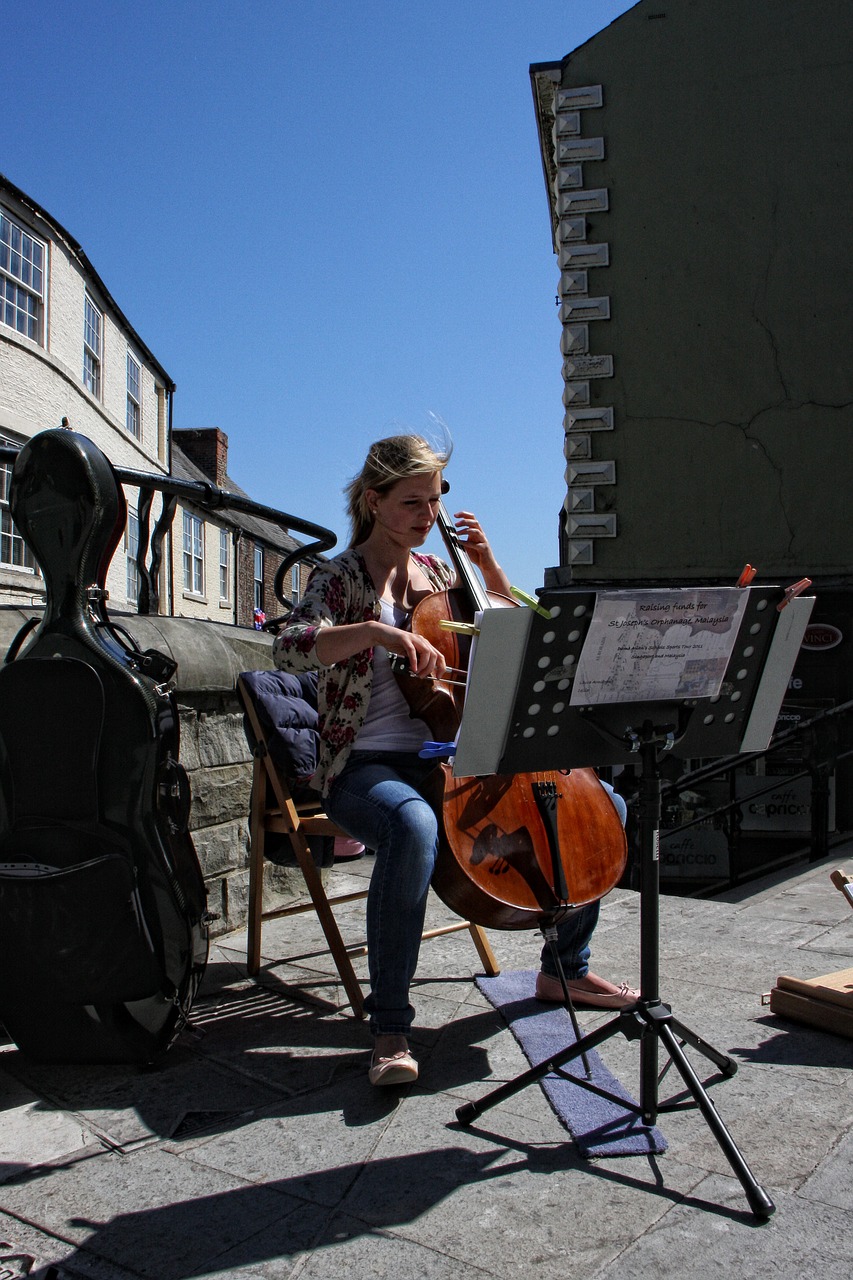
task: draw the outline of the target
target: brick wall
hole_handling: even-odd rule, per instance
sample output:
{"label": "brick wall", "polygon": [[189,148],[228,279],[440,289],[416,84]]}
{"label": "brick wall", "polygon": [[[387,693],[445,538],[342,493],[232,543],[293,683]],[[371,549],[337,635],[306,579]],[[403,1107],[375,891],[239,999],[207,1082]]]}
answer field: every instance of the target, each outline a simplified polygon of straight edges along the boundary
{"label": "brick wall", "polygon": [[253,565],[254,541],[245,535],[239,541],[236,549],[238,568],[238,579],[237,622],[238,626],[252,627],[253,603]]}
{"label": "brick wall", "polygon": [[208,428],[172,430],[173,439],[190,460],[219,488],[226,488],[228,451],[228,436],[217,427]]}

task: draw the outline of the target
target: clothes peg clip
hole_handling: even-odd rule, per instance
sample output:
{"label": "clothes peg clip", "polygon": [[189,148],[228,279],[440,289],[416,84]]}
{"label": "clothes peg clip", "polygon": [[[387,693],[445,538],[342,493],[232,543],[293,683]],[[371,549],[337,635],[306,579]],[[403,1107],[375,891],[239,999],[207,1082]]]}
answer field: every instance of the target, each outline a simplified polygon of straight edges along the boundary
{"label": "clothes peg clip", "polygon": [[456,746],[455,742],[443,742],[425,741],[421,749],[418,753],[419,758],[425,759],[444,758],[452,757],[455,753]]}
{"label": "clothes peg clip", "polygon": [[777,606],[777,611],[781,611],[790,601],[798,596],[812,585],[812,580],[808,578],[804,578],[784,590],[784,596],[781,602]]}
{"label": "clothes peg clip", "polygon": [[511,595],[520,603],[525,606],[530,608],[548,620],[552,618],[549,610],[544,607],[533,597],[519,588],[512,586],[510,590]]}
{"label": "clothes peg clip", "polygon": [[749,585],[756,575],[757,571],[751,564],[747,563],[736,583],[736,587],[745,587]]}
{"label": "clothes peg clip", "polygon": [[440,629],[472,637],[479,634],[479,629],[472,623],[459,622],[449,619],[441,619],[439,622]]}

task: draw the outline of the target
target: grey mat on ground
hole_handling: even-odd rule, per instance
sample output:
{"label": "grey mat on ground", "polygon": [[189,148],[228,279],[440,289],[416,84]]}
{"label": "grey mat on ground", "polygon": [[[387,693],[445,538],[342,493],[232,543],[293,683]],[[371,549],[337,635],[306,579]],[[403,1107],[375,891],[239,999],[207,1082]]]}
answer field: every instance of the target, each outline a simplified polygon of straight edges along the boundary
{"label": "grey mat on ground", "polygon": [[[566,1076],[583,1078],[585,1073],[581,1057],[576,1057],[563,1065],[559,1074],[553,1073],[542,1078],[539,1083],[556,1114],[571,1134],[580,1153],[587,1158],[658,1153],[666,1150],[668,1143],[657,1128],[643,1125],[640,1116],[617,1102],[592,1092]],[[511,971],[495,977],[477,977],[477,986],[504,1018],[532,1066],[536,1066],[577,1042],[568,1012],[563,1006],[546,1004],[534,999],[536,975],[534,971]],[[592,1083],[630,1104],[637,1105],[632,1097],[609,1071],[596,1051],[587,1051]]]}

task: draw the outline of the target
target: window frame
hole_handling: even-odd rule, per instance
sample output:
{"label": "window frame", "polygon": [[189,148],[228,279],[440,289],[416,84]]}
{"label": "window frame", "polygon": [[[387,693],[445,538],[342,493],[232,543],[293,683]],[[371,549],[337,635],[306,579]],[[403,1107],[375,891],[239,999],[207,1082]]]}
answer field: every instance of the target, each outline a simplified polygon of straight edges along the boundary
{"label": "window frame", "polygon": [[139,544],[140,526],[138,512],[128,506],[127,518],[124,535],[124,545],[126,556],[126,575],[125,582],[127,603],[138,606],[141,580],[137,559]]}
{"label": "window frame", "polygon": [[[37,578],[41,575],[37,562],[24,538],[18,530],[11,515],[8,497],[12,474],[12,464],[4,461],[0,463],[0,568],[17,570]],[[0,444],[16,447],[20,443],[0,433]],[[8,546],[12,558],[7,559],[4,554]]]}
{"label": "window frame", "polygon": [[262,611],[264,607],[264,560],[263,547],[255,543],[253,559],[253,609]]}
{"label": "window frame", "polygon": [[[83,359],[82,381],[84,386],[97,400],[101,401],[102,385],[104,314],[87,291],[84,296]],[[97,347],[93,346],[89,336],[97,337]],[[92,317],[97,318],[97,325],[90,323]]]}
{"label": "window frame", "polygon": [[230,531],[224,527],[220,527],[219,554],[219,587],[221,603],[230,604],[232,595],[231,588],[231,542]]}
{"label": "window frame", "polygon": [[[45,348],[47,298],[48,243],[32,233],[27,226],[4,206],[0,206],[0,323]],[[10,228],[8,241],[3,235],[3,222]],[[20,261],[20,270],[15,270],[15,257]],[[6,318],[7,314],[15,316],[15,321]],[[37,283],[33,278],[37,272]],[[30,253],[26,252],[28,242]]]}
{"label": "window frame", "polygon": [[205,529],[203,519],[189,511],[183,510],[183,535],[182,556],[184,593],[203,600],[205,593]]}
{"label": "window frame", "polygon": [[[126,366],[127,395],[126,428],[128,433],[138,441],[142,441],[142,365],[128,348]],[[135,392],[132,388],[131,382],[132,369],[135,370]]]}

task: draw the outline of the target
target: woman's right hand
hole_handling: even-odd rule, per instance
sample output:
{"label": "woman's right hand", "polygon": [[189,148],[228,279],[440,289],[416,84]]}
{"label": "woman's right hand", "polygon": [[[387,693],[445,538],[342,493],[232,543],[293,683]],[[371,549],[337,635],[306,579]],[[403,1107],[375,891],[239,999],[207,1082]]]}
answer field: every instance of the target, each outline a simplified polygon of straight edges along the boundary
{"label": "woman's right hand", "polygon": [[441,652],[422,636],[381,623],[376,623],[381,634],[376,642],[386,648],[389,653],[400,655],[406,659],[411,673],[420,678],[442,679],[447,669],[447,664]]}

